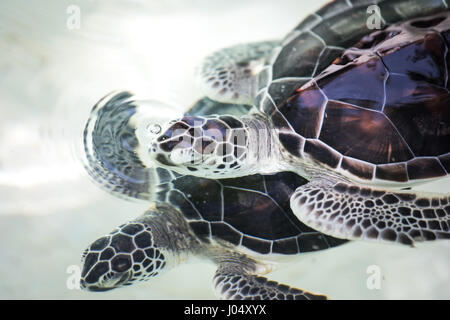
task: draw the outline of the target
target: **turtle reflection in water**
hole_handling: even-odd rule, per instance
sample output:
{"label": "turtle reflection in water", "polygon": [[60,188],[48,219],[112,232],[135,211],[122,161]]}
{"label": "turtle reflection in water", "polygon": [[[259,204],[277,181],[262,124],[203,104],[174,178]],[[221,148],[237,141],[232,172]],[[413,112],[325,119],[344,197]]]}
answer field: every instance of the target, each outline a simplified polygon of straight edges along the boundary
{"label": "turtle reflection in water", "polygon": [[[214,286],[219,296],[228,299],[312,299],[325,297],[269,280],[264,276],[281,257],[330,248],[349,240],[364,240],[411,245],[416,242],[450,238],[450,207],[448,194],[429,194],[410,190],[411,186],[446,177],[450,171],[450,116],[448,82],[450,15],[444,1],[416,0],[377,1],[386,28],[372,32],[366,28],[367,0],[333,1],[309,16],[281,41],[271,41],[240,45],[217,52],[206,59],[199,75],[201,86],[207,96],[180,118],[166,122],[160,131],[151,135],[141,128],[150,125],[143,120],[144,108],[125,92],[110,94],[94,107],[85,131],[87,166],[91,175],[107,189],[119,196],[147,200],[151,208],[141,216],[94,242],[85,252],[81,285],[90,290],[106,290],[153,277],[193,255],[209,258],[218,265],[214,278]],[[210,135],[212,129],[220,134]]]}

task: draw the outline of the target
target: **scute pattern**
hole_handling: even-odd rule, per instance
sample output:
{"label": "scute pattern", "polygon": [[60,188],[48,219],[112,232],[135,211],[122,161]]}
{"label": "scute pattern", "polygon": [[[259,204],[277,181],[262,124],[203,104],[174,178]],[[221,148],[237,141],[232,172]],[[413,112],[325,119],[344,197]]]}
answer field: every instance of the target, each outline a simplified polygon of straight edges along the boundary
{"label": "scute pattern", "polygon": [[341,164],[341,168],[355,175],[363,178],[364,179],[371,180],[374,176],[375,167],[373,164],[359,160],[350,158],[351,157],[343,157]]}
{"label": "scute pattern", "polygon": [[407,182],[408,180],[408,175],[406,165],[405,163],[394,163],[390,164],[378,165],[376,168],[376,178],[380,179],[381,180],[388,180],[400,182]]}
{"label": "scute pattern", "polygon": [[[448,79],[449,68],[448,37],[450,18],[447,7],[433,1],[426,3],[424,13],[437,12],[440,5],[446,12],[429,17],[412,19],[366,35],[350,48],[346,50],[326,70],[320,67],[323,54],[346,42],[342,39],[335,42],[327,39],[334,35],[330,32],[323,36],[318,30],[332,22],[333,15],[328,22],[326,16],[321,18],[321,10],[312,15],[286,38],[286,43],[275,61],[273,73],[275,80],[268,90],[269,94],[276,91],[270,88],[288,80],[291,93],[283,101],[278,93],[276,99],[262,99],[261,109],[272,117],[274,124],[286,122],[293,132],[288,135],[285,124],[281,129],[280,142],[292,155],[306,157],[345,174],[367,181],[377,179],[399,182],[440,177],[449,173],[443,158],[450,150],[450,98]],[[379,6],[396,6],[403,18],[421,16],[416,3],[412,5],[402,1],[380,1]],[[308,41],[302,49],[304,61],[288,70],[283,69],[283,62],[294,63],[298,58],[297,46],[299,42]],[[315,147],[318,143],[311,139],[319,139],[330,151]],[[339,2],[339,11],[352,4],[345,2]],[[295,89],[295,79],[302,84],[300,88]],[[353,3],[355,12],[360,12],[359,6]],[[303,83],[308,76],[315,79]],[[268,109],[268,100],[274,102]],[[333,155],[333,159],[327,158],[327,154]],[[322,53],[317,55],[318,47]],[[414,162],[422,158],[426,160]],[[341,162],[337,165],[336,158]],[[418,170],[419,162],[422,167]]]}
{"label": "scute pattern", "polygon": [[[448,151],[450,132],[449,126],[450,112],[449,108],[450,104],[450,98],[448,90],[443,87],[439,87],[426,83],[413,81],[404,76],[393,75],[388,80],[386,90],[386,105],[383,112],[389,117],[416,156],[438,156]],[[413,95],[409,94],[413,91]]]}
{"label": "scute pattern", "polygon": [[[321,72],[347,48],[360,40],[362,36],[370,32],[367,28],[367,6],[377,4],[380,8],[381,17],[383,22],[388,24],[415,17],[440,12],[447,9],[446,1],[436,0],[411,1],[407,0],[349,0],[331,2],[317,11],[308,16],[290,33],[285,38],[279,53],[275,57],[272,79],[267,80],[275,82],[289,78],[285,72],[294,74],[292,79],[301,79],[302,75],[306,79],[310,79]],[[297,66],[287,64],[286,60],[293,61],[299,61],[301,65],[305,65],[312,73],[304,72],[299,65],[300,74],[296,74],[291,70]],[[294,46],[287,47],[292,42],[297,42],[307,38],[313,40],[304,48],[298,48]],[[319,51],[319,56],[315,55]],[[282,67],[286,66],[289,70]],[[347,14],[338,14],[343,12]],[[297,50],[288,50],[293,48]]]}
{"label": "scute pattern", "polygon": [[[343,16],[334,14],[329,17],[324,17],[324,21],[311,29],[311,31],[321,39],[328,46],[346,48],[350,46],[367,33],[366,29],[367,17],[367,5],[360,7],[355,7],[350,9],[345,13],[346,19],[351,19],[352,23],[347,23],[343,22]],[[362,29],[361,26],[365,26]],[[319,16],[320,12],[318,12]]]}
{"label": "scute pattern", "polygon": [[[309,32],[302,33],[288,44],[284,46],[273,66],[273,77],[274,79],[290,77],[308,77],[314,74],[316,69],[317,61],[311,59],[306,61],[304,57],[313,56],[319,56],[324,46],[321,39],[315,35]],[[290,54],[292,51],[296,51],[295,55]]]}
{"label": "scute pattern", "polygon": [[324,249],[338,245],[346,241],[326,236],[302,224],[293,214],[289,205],[290,196],[298,186],[304,184],[306,180],[290,172],[282,172],[271,176],[254,175],[243,178],[215,180],[196,178],[196,188],[192,188],[192,177],[188,176],[173,177],[171,181],[161,184],[157,201],[170,203],[178,207],[188,221],[195,234],[204,241],[208,241],[212,238],[223,240],[236,245],[241,245],[249,249],[262,254],[280,253],[289,254]]}
{"label": "scute pattern", "polygon": [[365,56],[359,59],[355,58],[351,64],[346,64],[341,68],[328,74],[326,69],[324,72],[325,76],[321,75],[316,80],[326,97],[330,100],[335,100],[346,103],[361,106],[368,109],[381,111],[383,109],[384,97],[384,87],[387,75],[383,62],[378,56],[374,55],[369,57]]}
{"label": "scute pattern", "polygon": [[424,16],[433,14],[441,11],[448,10],[447,0],[426,0],[422,2],[416,1],[392,1],[380,1],[379,5],[382,15],[382,19],[387,23],[393,23],[411,16],[420,12],[420,16]]}
{"label": "scute pattern", "polygon": [[[413,154],[409,151],[409,147],[398,134],[395,127],[391,123],[382,113],[374,112],[351,105],[335,101],[329,101],[326,108],[327,119],[323,123],[320,133],[319,139],[328,145],[331,146],[343,155],[376,164],[381,164],[393,162],[406,161],[413,158]],[[390,152],[385,151],[389,146]]]}
{"label": "scute pattern", "polygon": [[280,110],[286,119],[290,119],[290,124],[295,131],[305,138],[318,138],[322,121],[324,114],[326,98],[318,87],[313,84],[312,85],[302,91],[302,92],[287,99]]}

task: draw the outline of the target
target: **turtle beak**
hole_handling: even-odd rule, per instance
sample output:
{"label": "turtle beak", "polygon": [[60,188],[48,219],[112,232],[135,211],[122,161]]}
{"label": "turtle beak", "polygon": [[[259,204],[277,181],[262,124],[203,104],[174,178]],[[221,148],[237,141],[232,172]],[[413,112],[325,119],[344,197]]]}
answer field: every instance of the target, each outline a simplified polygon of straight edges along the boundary
{"label": "turtle beak", "polygon": [[[100,292],[109,291],[113,289],[114,288],[104,288],[96,286],[90,286],[86,288],[90,291],[96,292]],[[83,288],[85,288],[84,286]]]}
{"label": "turtle beak", "polygon": [[86,289],[90,291],[99,292],[108,291],[116,288],[121,286],[125,284],[130,280],[132,276],[132,273],[133,272],[129,271],[121,275],[119,275],[113,276],[113,277],[104,281],[101,281],[101,285],[92,285],[86,284],[85,280],[83,279],[80,280],[80,286],[82,289]]}
{"label": "turtle beak", "polygon": [[114,285],[112,288],[118,287],[125,284],[130,280],[132,276],[132,272],[131,271],[127,271],[129,272],[124,273]]}

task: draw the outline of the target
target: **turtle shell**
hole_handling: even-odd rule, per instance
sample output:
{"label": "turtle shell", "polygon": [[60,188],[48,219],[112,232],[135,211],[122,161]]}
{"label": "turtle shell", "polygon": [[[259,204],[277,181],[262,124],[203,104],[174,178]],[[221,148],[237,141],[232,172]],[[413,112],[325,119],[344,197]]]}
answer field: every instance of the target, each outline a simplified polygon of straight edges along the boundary
{"label": "turtle shell", "polygon": [[[293,213],[290,207],[290,197],[298,186],[305,184],[307,180],[292,172],[281,172],[274,175],[254,175],[232,179],[213,180],[192,176],[180,175],[162,168],[156,168],[156,175],[159,181],[153,200],[171,204],[179,209],[198,238],[205,242],[218,241],[224,241],[230,244],[243,247],[260,254],[295,254],[325,249],[339,245],[347,241],[328,236],[303,224]],[[185,115],[225,114],[233,114],[239,116],[247,114],[249,110],[248,106],[233,104],[218,103],[205,98],[200,100],[187,111]]]}
{"label": "turtle shell", "polygon": [[[85,133],[86,156],[90,159],[87,167],[90,173],[106,189],[116,196],[169,204],[178,209],[199,239],[206,242],[224,242],[262,254],[297,254],[303,252],[326,249],[346,242],[346,240],[335,239],[310,228],[299,221],[290,209],[290,197],[297,187],[306,183],[305,179],[291,172],[284,172],[271,176],[256,175],[234,179],[214,180],[182,175],[162,168],[146,167],[136,155],[134,147],[138,144],[134,124],[130,119],[136,115],[139,107],[131,98],[131,94],[122,92],[105,97],[93,110],[93,115],[88,123]],[[215,113],[241,116],[248,113],[250,107],[242,105],[217,103],[206,98],[196,103],[185,114],[194,116]]]}
{"label": "turtle shell", "polygon": [[195,234],[203,241],[207,242],[221,240],[236,246],[241,246],[261,254],[294,254],[325,249],[344,243],[346,240],[338,239],[328,236],[308,227],[297,219],[290,208],[290,197],[297,187],[308,181],[292,172],[283,172],[268,176],[254,175],[241,178],[217,180],[207,179],[190,176],[180,176],[161,168],[157,168],[158,174],[161,179],[156,200],[174,205],[182,212]]}
{"label": "turtle shell", "polygon": [[[449,12],[444,6],[443,13],[407,20],[362,37],[350,47],[351,37],[338,38],[335,29],[330,27],[334,16],[321,18],[324,20],[311,29],[311,21],[301,24],[305,29],[286,43],[273,64],[273,74],[276,79],[270,84],[267,94],[262,96],[261,107],[271,118],[278,129],[281,145],[291,154],[325,166],[352,178],[363,181],[404,183],[410,181],[446,176],[450,170],[450,100],[448,76],[450,58],[448,54],[450,22]],[[316,57],[314,64],[295,63],[299,50],[311,61]],[[440,6],[428,0],[422,8],[423,12],[431,12]],[[342,24],[352,24],[354,20],[346,22],[345,17],[358,12],[358,8],[346,9]],[[324,33],[319,37],[318,32],[325,28],[325,23],[331,34]],[[390,1],[391,6],[400,5],[403,1]],[[339,45],[344,45],[347,49],[340,51]],[[344,0],[334,6],[344,6]],[[409,14],[421,16],[418,12]]]}

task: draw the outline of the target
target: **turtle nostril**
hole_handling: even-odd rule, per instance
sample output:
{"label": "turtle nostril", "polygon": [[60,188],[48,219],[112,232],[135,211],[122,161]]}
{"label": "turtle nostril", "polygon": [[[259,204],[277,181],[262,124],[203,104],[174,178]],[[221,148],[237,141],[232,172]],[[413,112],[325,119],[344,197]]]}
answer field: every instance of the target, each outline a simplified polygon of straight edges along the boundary
{"label": "turtle nostril", "polygon": [[152,143],[152,144],[149,149],[150,153],[156,153],[157,151],[157,145],[156,143]]}
{"label": "turtle nostril", "polygon": [[124,272],[131,268],[131,258],[127,255],[120,255],[112,259],[112,269],[117,272]]}
{"label": "turtle nostril", "polygon": [[120,272],[124,271],[128,269],[128,263],[126,261],[122,261],[120,262],[115,265],[115,269]]}

